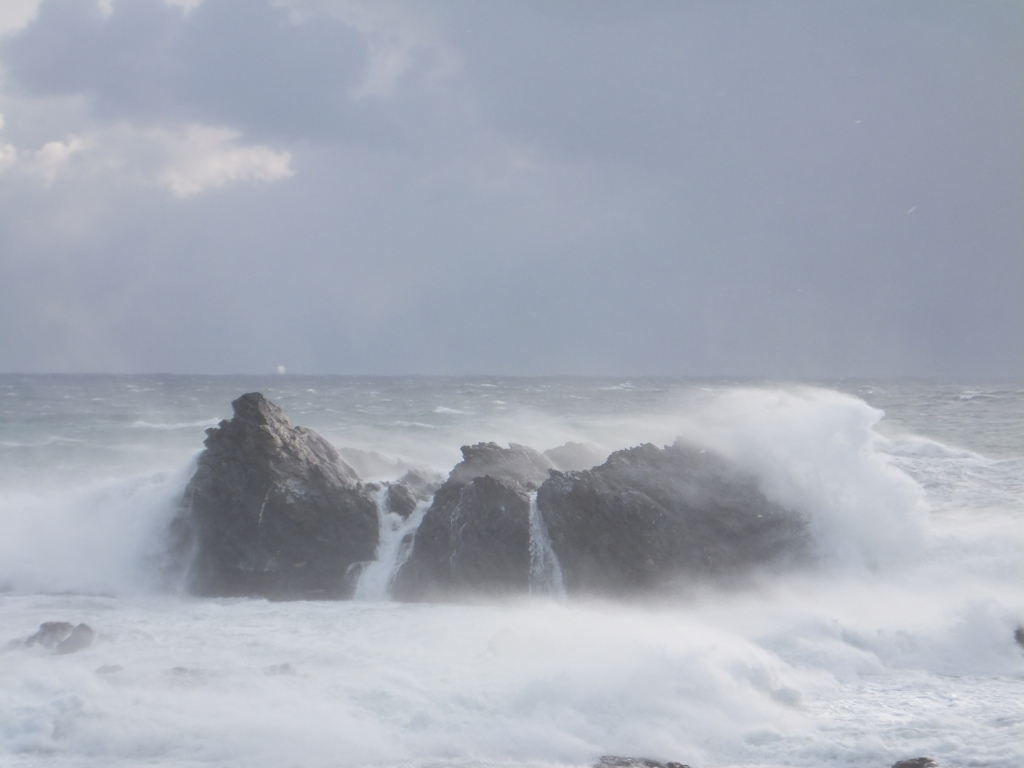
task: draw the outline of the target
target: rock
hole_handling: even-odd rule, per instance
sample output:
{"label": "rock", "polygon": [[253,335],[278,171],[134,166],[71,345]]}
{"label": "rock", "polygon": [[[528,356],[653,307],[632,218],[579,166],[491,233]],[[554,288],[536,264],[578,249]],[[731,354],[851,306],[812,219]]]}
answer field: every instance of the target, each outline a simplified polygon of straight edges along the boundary
{"label": "rock", "polygon": [[46,648],[54,648],[70,635],[75,625],[68,622],[43,622],[36,633],[26,639],[24,644],[27,648],[38,644]]}
{"label": "rock", "polygon": [[54,650],[54,654],[70,654],[84,649],[92,645],[97,634],[89,625],[82,623],[74,625],[68,622],[45,622],[40,625],[39,630],[24,641],[24,647],[30,647],[37,645]]}
{"label": "rock", "polygon": [[1015,630],[1014,635],[1014,639],[1017,644],[1024,648],[1024,627],[1018,626]]}
{"label": "rock", "polygon": [[507,449],[491,442],[462,447],[463,460],[452,470],[446,483],[466,484],[474,478],[486,476],[518,485],[533,490],[546,480],[553,464],[540,453],[529,447],[512,443]]}
{"label": "rock", "polygon": [[83,623],[75,626],[71,631],[68,636],[58,643],[54,651],[55,654],[71,654],[87,648],[93,644],[95,637],[94,629]]}
{"label": "rock", "polygon": [[568,593],[624,594],[663,588],[707,578],[727,582],[755,566],[789,562],[806,555],[809,538],[802,517],[769,501],[760,491],[754,479],[743,474],[722,457],[680,443],[664,448],[648,444],[613,453],[605,463],[589,471],[556,473],[540,487],[537,502],[562,569]]}
{"label": "rock", "polygon": [[544,451],[544,455],[558,471],[578,471],[590,469],[606,460],[608,454],[599,450],[593,446],[577,442],[568,442],[560,446]]}
{"label": "rock", "polygon": [[416,498],[408,487],[397,482],[396,484],[388,484],[387,489],[387,509],[405,519],[413,512],[418,502]]}
{"label": "rock", "polygon": [[416,534],[410,556],[396,576],[392,589],[392,595],[401,600],[431,600],[462,594],[502,594],[528,591],[530,578],[529,525],[530,493],[546,478],[551,465],[541,454],[527,447],[514,444],[504,449],[493,442],[462,447],[463,458],[437,492]]}
{"label": "rock", "polygon": [[420,502],[429,501],[441,484],[438,480],[427,472],[422,470],[409,470],[395,483],[388,483],[388,507],[390,511],[396,513],[404,519],[409,516]]}
{"label": "rock", "polygon": [[676,762],[661,762],[646,758],[625,757],[615,756],[602,756],[593,768],[690,768],[689,766]]}
{"label": "rock", "polygon": [[911,759],[899,761],[893,764],[892,768],[933,768],[939,764],[936,761],[927,757],[920,757]]}
{"label": "rock", "polygon": [[261,596],[273,599],[336,599],[350,596],[354,585],[349,575],[354,565],[373,559],[378,537],[378,519],[371,491],[362,485],[354,470],[341,460],[337,451],[315,431],[292,425],[280,408],[259,393],[248,393],[233,401],[234,416],[206,432],[205,448],[183,496],[180,513],[171,525],[173,562],[187,568],[186,584],[193,593],[206,596]]}

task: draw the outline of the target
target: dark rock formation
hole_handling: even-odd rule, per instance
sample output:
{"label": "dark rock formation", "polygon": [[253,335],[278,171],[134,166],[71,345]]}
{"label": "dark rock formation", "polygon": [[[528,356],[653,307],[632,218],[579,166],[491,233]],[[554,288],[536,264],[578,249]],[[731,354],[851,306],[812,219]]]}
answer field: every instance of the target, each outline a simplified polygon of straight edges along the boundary
{"label": "dark rock formation", "polygon": [[428,472],[421,470],[409,470],[398,481],[388,484],[388,509],[406,519],[420,502],[429,501],[440,486],[439,478],[432,477]]}
{"label": "dark rock formation", "polygon": [[44,622],[40,626],[37,632],[25,640],[25,647],[31,647],[35,645],[40,645],[46,648],[54,648],[63,640],[69,636],[75,625],[68,622]]}
{"label": "dark rock formation", "polygon": [[456,484],[465,484],[478,477],[488,476],[503,481],[534,489],[546,480],[553,465],[541,454],[529,447],[512,443],[508,448],[504,448],[493,442],[489,442],[462,447],[463,460],[453,468],[445,485]]}
{"label": "dark rock formation", "polygon": [[1014,635],[1014,639],[1017,644],[1024,648],[1024,627],[1018,626],[1015,630]]}
{"label": "dark rock formation", "polygon": [[174,559],[188,564],[187,587],[196,594],[211,596],[263,596],[274,599],[328,599],[349,597],[354,585],[348,575],[352,565],[373,559],[378,537],[378,518],[370,490],[360,484],[357,475],[326,440],[310,429],[293,427],[282,411],[259,393],[247,393],[233,402],[234,416],[207,430],[206,447],[182,499],[182,511],[172,525]]}
{"label": "dark rock formation", "polygon": [[655,589],[706,577],[727,581],[752,566],[781,562],[803,554],[808,539],[800,517],[770,502],[759,490],[755,481],[715,454],[678,444],[662,449],[649,444],[613,453],[604,464],[586,472],[554,473],[539,489],[537,503],[546,523],[552,546],[560,561],[567,590],[572,593],[620,594]]}
{"label": "dark rock formation", "polygon": [[933,768],[938,765],[936,761],[927,757],[920,757],[911,759],[899,761],[893,764],[892,768]]}
{"label": "dark rock formation", "polygon": [[462,447],[463,458],[437,492],[415,536],[412,553],[396,577],[392,590],[394,597],[405,600],[429,600],[457,594],[500,594],[528,591],[530,574],[529,525],[530,494],[546,477],[552,465],[540,454],[527,447],[514,444],[504,449],[493,442]]}
{"label": "dark rock formation", "polygon": [[[564,586],[569,593],[620,595],[654,590],[707,578],[722,582],[739,577],[755,566],[778,566],[806,554],[807,537],[801,517],[768,501],[755,482],[719,456],[680,444],[661,449],[648,444],[615,453],[593,469],[559,472],[554,467],[589,465],[598,454],[586,445],[567,444],[545,456],[525,446],[484,443],[463,447],[463,459],[441,484],[426,471],[409,471],[394,483],[364,484],[328,442],[311,430],[292,426],[280,409],[257,392],[235,399],[233,418],[210,430],[171,531],[173,559],[186,570],[189,589],[199,595],[262,596],[274,599],[346,598],[352,594],[358,576],[375,556],[379,524],[375,497],[405,519],[421,504],[433,498],[413,541],[412,550],[392,582],[394,597],[409,600],[528,592],[531,586],[531,548],[539,582],[546,573],[556,593]],[[539,521],[547,526],[550,549],[538,524],[531,542],[531,496],[536,492]],[[372,452],[354,452],[363,463],[400,466]],[[551,553],[560,560],[561,574]]]}
{"label": "dark rock formation", "polygon": [[68,622],[45,622],[40,625],[39,630],[24,641],[24,647],[31,647],[37,645],[53,650],[55,654],[69,654],[85,649],[92,645],[95,639],[96,633],[89,625],[82,623],[74,625]]}

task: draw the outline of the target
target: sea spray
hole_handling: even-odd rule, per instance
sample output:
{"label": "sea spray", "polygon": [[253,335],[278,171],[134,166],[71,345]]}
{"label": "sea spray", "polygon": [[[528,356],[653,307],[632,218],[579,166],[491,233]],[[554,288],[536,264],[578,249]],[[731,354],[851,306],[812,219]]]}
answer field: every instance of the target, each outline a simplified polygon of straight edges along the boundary
{"label": "sea spray", "polygon": [[34,492],[0,490],[0,518],[4,531],[0,539],[0,588],[19,590],[129,593],[159,589],[162,581],[158,565],[163,554],[169,522],[177,507],[186,479],[194,467],[193,463],[174,471],[146,473],[124,478],[99,480],[92,483],[41,488]]}
{"label": "sea spray", "polygon": [[927,507],[922,489],[882,450],[887,441],[876,429],[884,414],[856,397],[835,391],[805,387],[734,389],[721,391],[681,415],[677,426],[684,438],[717,451],[755,474],[764,493],[775,502],[805,514],[823,564],[843,568],[875,570],[915,560],[923,553]]}
{"label": "sea spray", "polygon": [[[128,401],[131,421],[108,418],[93,399],[126,389],[120,379],[65,377],[50,383],[70,436],[109,431],[77,456],[73,480],[68,472],[66,443],[0,450],[0,572],[18,577],[17,591],[0,594],[0,764],[28,768],[233,767],[429,768],[589,766],[602,754],[644,755],[696,765],[753,768],[887,766],[905,758],[928,754],[944,766],[1024,766],[1024,657],[1012,634],[1024,620],[1021,585],[1024,544],[1024,390],[1018,385],[999,397],[958,399],[962,387],[917,382],[888,384],[883,403],[858,386],[867,403],[834,391],[775,388],[737,394],[726,386],[637,379],[632,390],[604,388],[608,381],[551,380],[541,392],[533,380],[404,380],[288,377],[267,380],[225,377],[146,378],[188,393],[159,416],[146,412],[147,401]],[[133,428],[132,420],[173,424],[208,419],[241,392],[272,387],[286,405],[311,403],[296,419],[327,434],[340,446],[355,444],[411,460],[423,456],[440,473],[454,465],[459,445],[487,439],[550,446],[575,439],[614,448],[705,436],[757,475],[763,487],[812,508],[822,531],[851,535],[850,568],[766,576],[755,585],[650,604],[536,599],[450,604],[203,599],[138,593],[140,564],[188,480],[183,465],[202,442],[202,431]],[[93,648],[58,658],[37,647],[5,646],[52,620],[89,623],[100,634]],[[37,443],[38,419],[19,416],[38,402],[19,395],[3,440]],[[887,421],[950,449],[894,447]],[[888,520],[911,522],[910,548],[884,545]],[[910,552],[904,568],[865,568],[872,552],[882,564]],[[432,413],[437,403],[451,404],[468,415]],[[431,430],[402,429],[394,424],[423,420]]]}
{"label": "sea spray", "polygon": [[566,593],[563,573],[557,556],[552,547],[545,522],[537,504],[537,491],[530,493],[529,516],[529,530],[530,574],[529,585],[531,594],[564,597]]}

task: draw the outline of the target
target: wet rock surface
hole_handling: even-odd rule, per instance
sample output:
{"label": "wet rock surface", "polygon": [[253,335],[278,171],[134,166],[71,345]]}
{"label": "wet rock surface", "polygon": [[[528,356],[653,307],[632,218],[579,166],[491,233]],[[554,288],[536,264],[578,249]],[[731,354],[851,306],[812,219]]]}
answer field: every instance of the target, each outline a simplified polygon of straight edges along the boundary
{"label": "wet rock surface", "polygon": [[388,483],[388,499],[389,511],[396,513],[404,519],[410,515],[420,503],[430,501],[442,483],[440,479],[423,470],[410,470],[394,483]]}
{"label": "wet rock surface", "polygon": [[529,589],[530,567],[530,537],[529,524],[530,494],[548,475],[551,465],[544,456],[530,448],[514,444],[505,449],[493,442],[462,447],[463,458],[437,492],[415,536],[412,553],[396,577],[392,592],[396,598],[406,600],[442,599],[449,595],[470,593],[491,594],[522,593]]}
{"label": "wet rock surface", "polygon": [[56,621],[42,623],[36,633],[26,639],[21,643],[24,647],[29,648],[37,645],[48,649],[52,649],[54,654],[62,655],[74,653],[85,649],[91,646],[95,640],[97,634],[89,625],[82,623],[74,625],[69,622]]}
{"label": "wet rock surface", "polygon": [[[720,456],[680,443],[662,448],[647,444],[613,453],[600,465],[577,471],[558,471],[554,466],[587,465],[597,457],[596,448],[571,443],[543,454],[523,445],[487,442],[462,447],[463,458],[442,482],[428,471],[413,469],[394,482],[364,484],[326,440],[312,430],[293,426],[278,407],[256,392],[233,401],[234,417],[207,431],[205,446],[171,528],[173,561],[187,570],[187,587],[196,594],[212,596],[261,596],[273,599],[344,599],[352,596],[358,579],[373,559],[388,510],[406,521],[419,507],[422,521],[391,576],[391,596],[404,600],[432,600],[479,595],[524,594],[546,577],[551,594],[629,595],[713,580],[719,583],[742,578],[757,567],[783,567],[807,556],[809,539],[802,517],[767,500],[754,479]],[[362,452],[380,465],[390,461],[379,455]]]}
{"label": "wet rock surface", "polygon": [[63,640],[69,636],[75,625],[68,622],[55,621],[42,623],[36,633],[26,639],[24,643],[25,647],[31,647],[37,645],[47,648],[54,648]]}
{"label": "wet rock surface", "polygon": [[613,453],[605,463],[589,471],[556,473],[540,487],[537,503],[546,523],[551,544],[560,561],[566,587],[570,593],[621,594],[683,584],[706,578],[727,582],[755,566],[780,565],[805,556],[809,539],[801,517],[769,501],[751,478],[715,454],[680,443],[663,448],[647,444]]}
{"label": "wet rock surface", "polygon": [[348,575],[353,564],[373,559],[379,530],[373,496],[330,443],[314,431],[292,425],[280,408],[259,393],[248,393],[233,401],[234,416],[207,431],[205,447],[183,496],[180,514],[172,524],[172,560],[187,571],[187,587],[195,594],[210,596],[261,596],[273,599],[336,599],[350,596],[354,585]]}

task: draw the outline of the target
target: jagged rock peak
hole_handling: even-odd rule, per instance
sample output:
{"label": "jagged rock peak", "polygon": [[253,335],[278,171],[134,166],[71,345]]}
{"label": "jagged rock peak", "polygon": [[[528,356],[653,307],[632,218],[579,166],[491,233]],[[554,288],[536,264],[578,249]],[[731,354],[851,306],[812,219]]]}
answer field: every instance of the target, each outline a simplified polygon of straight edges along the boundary
{"label": "jagged rock peak", "polygon": [[530,488],[535,488],[545,481],[554,466],[544,455],[529,447],[513,443],[504,448],[493,442],[482,442],[474,445],[461,447],[463,460],[453,468],[449,476],[449,483],[465,484],[478,477],[489,476],[502,481],[519,483]]}
{"label": "jagged rock peak", "polygon": [[222,420],[216,428],[206,429],[205,447],[214,452],[227,448],[232,451],[242,449],[255,456],[296,460],[317,468],[333,481],[348,485],[359,482],[359,477],[353,468],[342,460],[337,450],[327,440],[311,429],[294,426],[281,408],[259,392],[249,392],[232,401],[233,415],[232,420]]}
{"label": "jagged rock peak", "polygon": [[183,495],[179,515],[172,521],[170,533],[171,571],[185,569],[188,589],[197,594],[262,596],[277,599],[342,598],[350,596],[354,587],[352,576],[358,564],[373,560],[378,538],[377,509],[369,486],[364,486],[330,443],[311,429],[293,426],[281,409],[260,393],[245,393],[233,402],[234,417],[206,431],[205,450],[198,458],[195,472]]}

